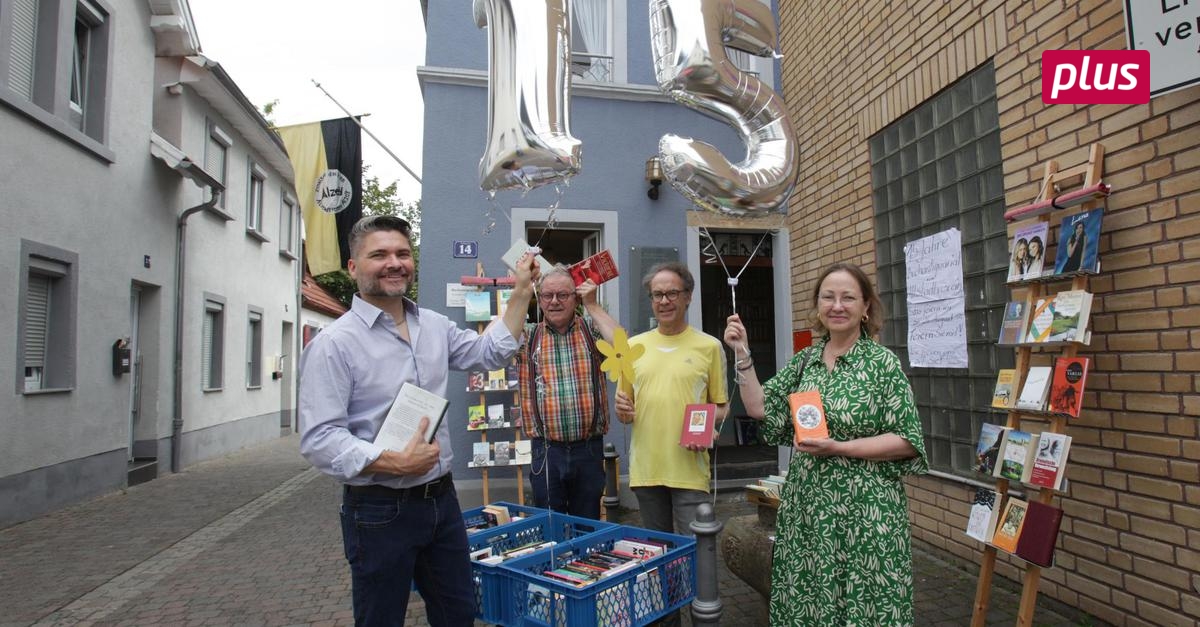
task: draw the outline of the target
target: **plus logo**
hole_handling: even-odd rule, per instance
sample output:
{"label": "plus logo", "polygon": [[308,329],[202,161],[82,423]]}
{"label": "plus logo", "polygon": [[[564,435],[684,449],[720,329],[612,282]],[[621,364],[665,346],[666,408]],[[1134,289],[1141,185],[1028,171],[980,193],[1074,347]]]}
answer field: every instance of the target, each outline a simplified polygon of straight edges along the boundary
{"label": "plus logo", "polygon": [[1150,102],[1150,53],[1146,50],[1047,50],[1042,53],[1042,99],[1045,104],[1140,104]]}

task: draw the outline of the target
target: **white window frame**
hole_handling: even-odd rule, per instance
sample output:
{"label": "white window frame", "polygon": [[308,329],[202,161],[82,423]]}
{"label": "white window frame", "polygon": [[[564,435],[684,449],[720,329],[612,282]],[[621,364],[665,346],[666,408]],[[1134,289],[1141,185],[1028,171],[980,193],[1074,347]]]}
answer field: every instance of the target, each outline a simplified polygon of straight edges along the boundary
{"label": "white window frame", "polygon": [[200,363],[200,383],[202,391],[207,392],[221,391],[223,387],[224,331],[224,320],[225,298],[205,292],[202,313]]}
{"label": "white window frame", "polygon": [[[594,0],[607,3],[606,54],[611,60],[610,74],[607,80],[593,81],[603,84],[628,82],[628,58],[627,51],[622,44],[627,41],[626,32],[626,2],[619,0]],[[576,45],[573,38],[572,54],[579,50],[582,46]],[[567,25],[574,33],[574,24]],[[578,80],[580,76],[573,77]]]}
{"label": "white window frame", "polygon": [[248,310],[246,344],[246,388],[251,389],[262,388],[263,356],[263,309],[251,305]]}
{"label": "white window frame", "polygon": [[264,224],[264,200],[267,181],[267,172],[251,159],[248,166],[247,191],[246,224],[246,230],[249,235],[264,242],[266,238],[263,233]]}

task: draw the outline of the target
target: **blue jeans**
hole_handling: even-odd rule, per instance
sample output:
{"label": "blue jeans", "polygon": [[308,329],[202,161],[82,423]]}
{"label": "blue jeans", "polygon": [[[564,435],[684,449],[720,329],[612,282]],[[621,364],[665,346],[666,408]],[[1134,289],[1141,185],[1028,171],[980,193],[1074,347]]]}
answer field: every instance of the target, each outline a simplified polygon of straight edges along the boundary
{"label": "blue jeans", "polygon": [[356,626],[403,625],[413,581],[426,606],[426,615],[431,626],[459,627],[473,625],[475,604],[467,538],[457,495],[452,486],[437,496],[425,498],[419,493],[397,491],[389,496],[385,487],[370,495],[345,491],[341,512],[341,523],[345,553],[351,568],[353,608]]}
{"label": "blue jeans", "polygon": [[568,443],[549,441],[537,437],[531,443],[532,460],[530,474],[534,505],[575,516],[599,520],[601,503],[606,481],[603,451],[603,436],[596,436],[589,439]]}

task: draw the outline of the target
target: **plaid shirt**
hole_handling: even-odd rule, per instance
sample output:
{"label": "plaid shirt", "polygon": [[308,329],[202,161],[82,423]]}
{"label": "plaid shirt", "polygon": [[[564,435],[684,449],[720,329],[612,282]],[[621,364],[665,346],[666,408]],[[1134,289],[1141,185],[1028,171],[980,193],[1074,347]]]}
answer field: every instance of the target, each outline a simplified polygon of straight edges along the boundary
{"label": "plaid shirt", "polygon": [[[517,352],[521,395],[521,414],[526,437],[544,437],[550,441],[573,442],[608,433],[608,390],[593,354],[595,333],[582,317],[576,316],[565,333],[559,333],[544,322],[526,325],[524,344]],[[538,433],[538,414],[534,412],[536,401],[545,434]],[[537,379],[540,374],[542,382],[540,396]],[[531,352],[529,342],[536,342]],[[599,408],[595,407],[598,398]]]}

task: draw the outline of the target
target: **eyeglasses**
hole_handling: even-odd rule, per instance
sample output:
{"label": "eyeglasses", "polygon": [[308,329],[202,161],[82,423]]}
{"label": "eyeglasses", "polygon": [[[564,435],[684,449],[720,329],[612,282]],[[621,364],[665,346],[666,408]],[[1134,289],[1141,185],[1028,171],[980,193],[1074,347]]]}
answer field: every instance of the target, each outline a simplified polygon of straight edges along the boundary
{"label": "eyeglasses", "polygon": [[671,290],[667,291],[655,291],[650,293],[651,302],[659,302],[664,299],[668,302],[675,302],[684,291],[685,290]]}
{"label": "eyeglasses", "polygon": [[564,302],[574,296],[574,292],[544,292],[540,295],[543,300],[552,302],[555,301],[559,301]]}

